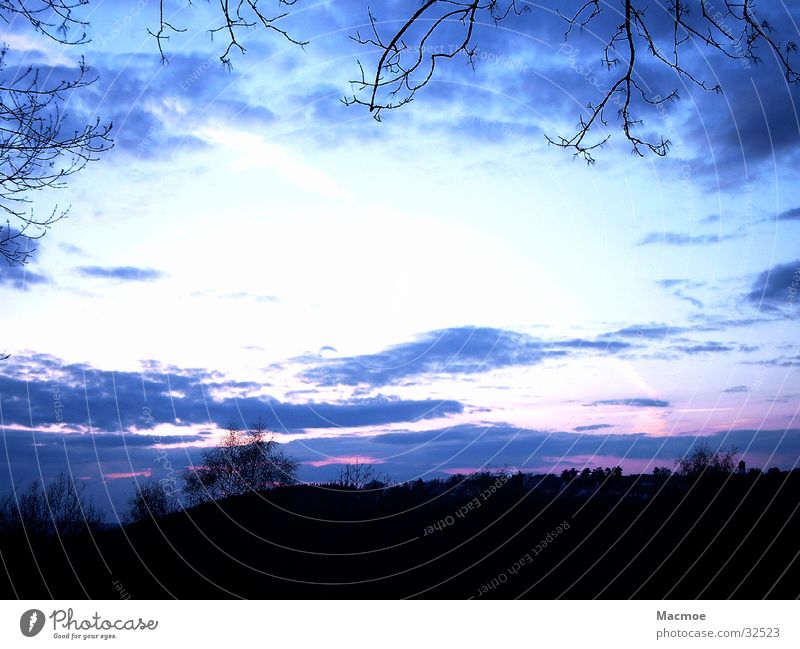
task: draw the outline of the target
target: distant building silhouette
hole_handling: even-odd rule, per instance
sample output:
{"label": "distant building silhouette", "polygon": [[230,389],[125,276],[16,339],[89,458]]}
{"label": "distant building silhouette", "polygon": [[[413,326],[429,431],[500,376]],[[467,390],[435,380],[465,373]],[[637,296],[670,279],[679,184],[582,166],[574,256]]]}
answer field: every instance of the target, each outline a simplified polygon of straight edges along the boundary
{"label": "distant building silhouette", "polygon": [[744,460],[740,460],[738,464],[738,473],[741,474],[745,474],[746,472],[746,464]]}

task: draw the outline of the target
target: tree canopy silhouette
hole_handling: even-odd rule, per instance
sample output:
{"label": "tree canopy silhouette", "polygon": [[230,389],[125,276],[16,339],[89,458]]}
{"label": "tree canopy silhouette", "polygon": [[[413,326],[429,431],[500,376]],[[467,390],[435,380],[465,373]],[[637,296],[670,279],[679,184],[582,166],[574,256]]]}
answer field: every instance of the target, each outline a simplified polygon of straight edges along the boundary
{"label": "tree canopy silhouette", "polygon": [[278,443],[268,437],[266,426],[259,422],[244,431],[231,425],[218,446],[203,452],[200,465],[191,467],[185,471],[183,492],[188,504],[197,504],[209,500],[214,500],[294,483],[299,464],[297,460],[285,454]]}
{"label": "tree canopy silhouette", "polygon": [[78,485],[72,476],[60,473],[50,482],[44,486],[38,481],[32,482],[26,490],[8,495],[0,499],[0,532],[9,532],[23,535],[29,539],[39,539],[77,535],[85,532],[99,529],[104,521],[104,515],[85,495],[85,484]]}
{"label": "tree canopy silhouette", "polygon": [[716,476],[732,474],[736,465],[735,458],[737,449],[724,450],[720,449],[714,450],[705,440],[694,446],[686,455],[676,460],[676,466],[679,474],[693,478],[704,476]]}
{"label": "tree canopy silhouette", "polygon": [[167,489],[164,484],[154,480],[137,482],[134,493],[128,499],[128,509],[125,515],[126,520],[133,523],[146,520],[162,518],[178,510],[177,496],[172,491]]}

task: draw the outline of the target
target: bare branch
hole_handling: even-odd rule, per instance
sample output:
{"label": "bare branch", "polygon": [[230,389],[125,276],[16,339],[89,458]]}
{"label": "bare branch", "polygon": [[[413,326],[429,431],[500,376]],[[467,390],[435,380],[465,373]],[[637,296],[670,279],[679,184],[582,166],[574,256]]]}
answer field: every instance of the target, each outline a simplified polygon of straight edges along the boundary
{"label": "bare branch", "polygon": [[[649,139],[640,133],[642,122],[634,113],[678,100],[678,88],[657,92],[645,82],[641,65],[643,51],[686,83],[710,92],[722,92],[719,84],[708,84],[690,67],[691,59],[682,56],[685,49],[696,44],[708,46],[730,59],[754,64],[760,62],[757,50],[762,45],[773,52],[788,83],[797,83],[799,79],[792,60],[797,48],[794,42],[782,43],[776,39],[769,24],[757,18],[753,0],[723,0],[725,9],[717,9],[710,0],[669,0],[665,6],[653,8],[667,13],[669,29],[664,29],[663,14],[651,21],[646,3],[640,0],[621,0],[620,22],[609,32],[602,50],[602,62],[607,72],[620,71],[604,87],[599,102],[590,101],[578,120],[576,132],[569,136],[544,136],[550,144],[572,151],[590,164],[595,163],[594,152],[610,140],[610,133],[593,140],[589,134],[601,126],[607,126],[610,109],[615,107],[620,129],[636,155],[654,154],[665,157],[671,143],[662,137]],[[382,35],[376,16],[369,12],[370,34],[352,36],[357,43],[378,50],[377,62],[370,73],[359,61],[359,78],[352,81],[353,94],[343,99],[344,104],[364,105],[379,121],[383,110],[398,108],[413,101],[417,92],[432,80],[439,60],[463,55],[474,67],[476,47],[473,41],[478,27],[484,23],[497,23],[512,14],[523,14],[529,6],[520,7],[512,0],[501,5],[500,0],[425,0],[397,30]],[[568,15],[556,10],[556,14],[566,25],[565,40],[574,32],[593,27],[600,35],[605,26],[597,20],[612,4],[598,0],[586,0],[575,12]],[[447,51],[435,41],[459,26],[463,33]]]}
{"label": "bare branch", "polygon": [[65,216],[66,212],[54,213],[42,220],[27,213],[27,206],[31,201],[31,192],[42,189],[63,187],[66,178],[82,169],[111,146],[110,136],[111,124],[101,125],[99,119],[80,128],[69,130],[62,107],[70,93],[93,83],[95,79],[88,77],[88,70],[81,58],[75,78],[48,83],[41,82],[39,69],[31,67],[7,72],[6,59],[7,51],[4,47],[0,52],[0,151],[0,209],[10,218],[19,223],[19,227],[13,229],[9,223],[0,237],[0,250],[9,263],[24,263],[30,254],[14,250],[13,243],[23,236],[29,239],[39,238],[54,222]]}
{"label": "bare branch", "polygon": [[[463,54],[470,65],[474,65],[475,47],[473,41],[475,26],[482,15],[496,24],[512,13],[519,14],[529,10],[527,6],[520,8],[515,0],[510,0],[502,10],[498,0],[476,0],[466,1],[444,0],[426,0],[389,40],[385,40],[380,34],[376,17],[370,11],[369,16],[371,35],[364,37],[358,32],[352,39],[358,43],[378,48],[381,54],[374,73],[368,77],[360,63],[361,78],[351,82],[354,89],[353,95],[342,100],[347,105],[358,104],[366,106],[379,122],[381,110],[397,108],[412,101],[416,92],[429,83],[435,73],[437,62],[441,59],[452,59]],[[436,35],[453,24],[462,25],[463,36],[446,51],[441,47],[429,44]],[[417,46],[409,46],[404,38],[415,34]],[[368,96],[365,100],[361,96],[364,93]]]}
{"label": "bare branch", "polygon": [[61,44],[68,45],[74,45],[87,43],[86,28],[89,24],[76,17],[75,12],[80,7],[88,5],[88,0],[0,0],[0,17],[5,23],[10,25],[18,18],[25,20],[38,32]]}
{"label": "bare branch", "polygon": [[[296,39],[276,23],[288,16],[287,11],[273,16],[267,16],[258,6],[260,0],[218,0],[222,24],[208,30],[212,38],[218,34],[223,34],[227,41],[226,48],[220,56],[221,63],[226,67],[231,67],[231,53],[236,50],[241,54],[245,53],[246,49],[241,43],[238,35],[241,30],[252,30],[260,27],[268,31],[275,32],[292,44],[304,47],[309,42]],[[164,0],[159,0],[159,29],[155,32],[148,29],[149,33],[156,39],[163,63],[168,60],[164,51],[164,41],[168,40],[171,33],[185,32],[187,30],[174,26],[164,15]],[[290,6],[294,5],[298,0],[277,0],[279,5]],[[192,0],[187,0],[190,5]]]}

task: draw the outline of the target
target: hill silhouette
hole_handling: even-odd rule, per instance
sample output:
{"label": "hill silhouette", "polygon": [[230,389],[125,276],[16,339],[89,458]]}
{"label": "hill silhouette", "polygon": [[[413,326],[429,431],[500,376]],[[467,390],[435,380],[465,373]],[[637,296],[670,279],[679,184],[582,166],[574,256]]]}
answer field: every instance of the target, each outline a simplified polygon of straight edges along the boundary
{"label": "hill silhouette", "polygon": [[335,485],[292,485],[222,499],[120,527],[95,529],[81,534],[27,536],[19,530],[5,531],[0,542],[5,567],[0,592],[4,597],[119,598],[121,590],[132,598],[483,598],[796,598],[800,593],[797,544],[800,471],[721,473],[687,476],[658,471],[653,475],[623,476],[617,469],[545,475],[492,473],[353,490]]}

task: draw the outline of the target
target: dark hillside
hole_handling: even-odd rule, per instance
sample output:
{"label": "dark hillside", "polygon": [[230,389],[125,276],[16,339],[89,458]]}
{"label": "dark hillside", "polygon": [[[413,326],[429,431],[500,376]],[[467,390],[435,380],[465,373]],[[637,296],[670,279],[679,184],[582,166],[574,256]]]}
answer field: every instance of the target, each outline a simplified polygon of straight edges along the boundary
{"label": "dark hillside", "polygon": [[800,495],[800,471],[690,479],[677,476],[611,476],[602,483],[577,478],[569,483],[555,476],[489,475],[358,491],[315,486],[293,486],[211,502],[165,517],[119,528],[63,539],[35,539],[36,563],[24,537],[8,534],[3,538],[2,555],[15,590],[4,580],[3,597],[117,598],[119,586],[132,598],[377,598],[515,598],[696,598],[794,598],[800,595],[800,568],[796,560]]}

